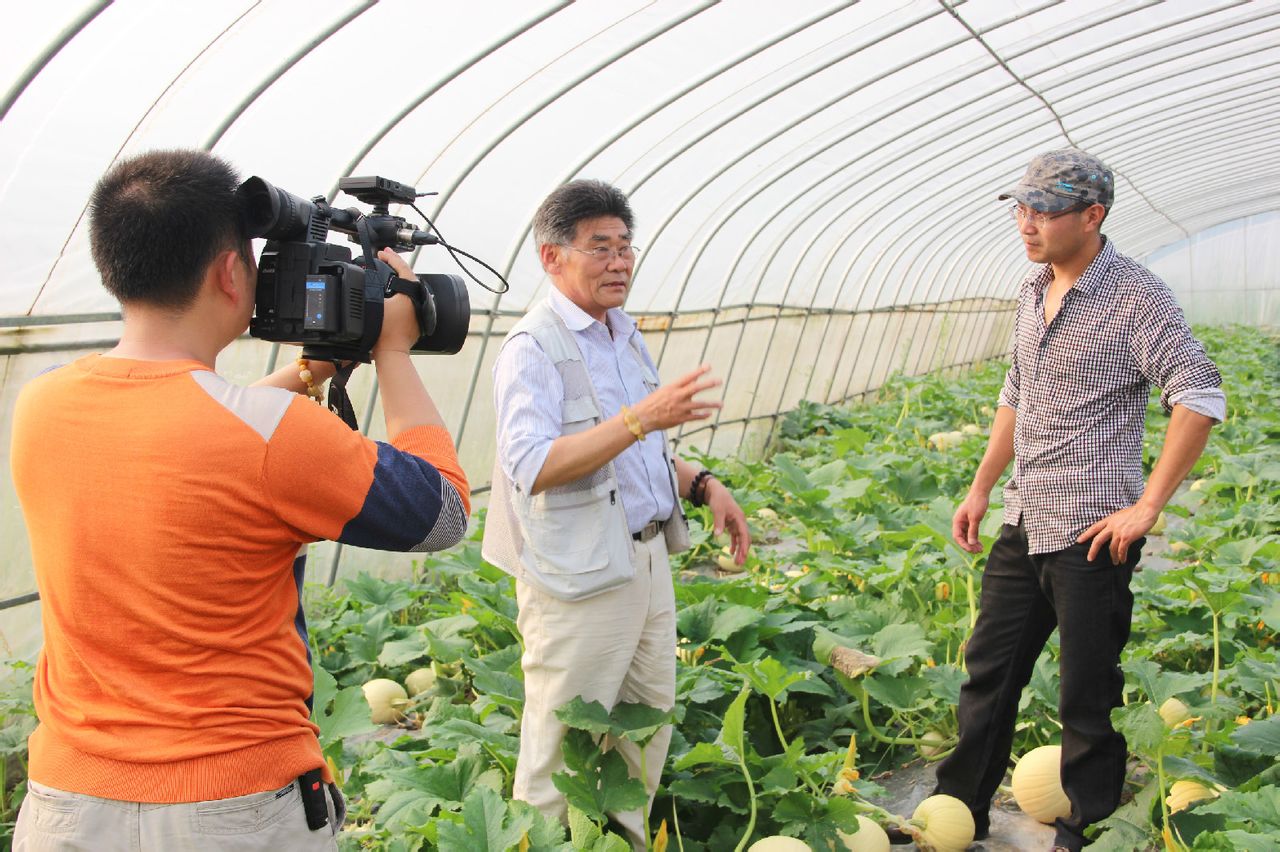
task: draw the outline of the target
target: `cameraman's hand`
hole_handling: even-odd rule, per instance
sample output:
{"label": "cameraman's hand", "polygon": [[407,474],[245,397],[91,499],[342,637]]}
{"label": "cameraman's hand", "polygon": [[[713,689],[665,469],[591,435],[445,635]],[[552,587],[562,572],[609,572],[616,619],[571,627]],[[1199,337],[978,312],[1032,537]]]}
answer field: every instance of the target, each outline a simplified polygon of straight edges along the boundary
{"label": "cameraman's hand", "polygon": [[[371,352],[376,362],[381,356],[395,352],[407,354],[421,335],[418,322],[416,306],[411,298],[403,294],[395,294],[384,302],[384,312],[382,329],[378,340]],[[378,258],[390,265],[400,278],[417,282],[416,277],[405,260],[390,248],[384,248],[378,254]]]}
{"label": "cameraman's hand", "polygon": [[[416,307],[411,299],[402,293],[385,300],[382,331],[372,351],[377,373],[388,437],[393,439],[404,431],[422,425],[444,426],[443,419],[423,384],[409,355],[410,348],[420,336]],[[406,261],[390,249],[383,249],[377,256],[393,268],[402,279],[417,281]]]}
{"label": "cameraman's hand", "polygon": [[704,364],[671,383],[660,387],[635,405],[633,409],[639,420],[644,432],[668,429],[693,420],[705,419],[722,406],[720,402],[694,399],[696,394],[721,385],[720,379],[701,379],[712,368]]}

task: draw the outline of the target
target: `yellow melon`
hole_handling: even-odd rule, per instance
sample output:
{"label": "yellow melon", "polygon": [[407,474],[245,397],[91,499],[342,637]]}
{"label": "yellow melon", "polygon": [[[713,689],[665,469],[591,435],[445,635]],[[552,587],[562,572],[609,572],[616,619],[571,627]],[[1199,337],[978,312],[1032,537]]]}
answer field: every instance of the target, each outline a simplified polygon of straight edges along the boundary
{"label": "yellow melon", "polygon": [[371,711],[371,721],[376,724],[390,724],[400,721],[403,717],[403,709],[407,704],[407,693],[399,683],[385,678],[378,678],[366,682],[361,689]]}
{"label": "yellow melon", "polygon": [[961,852],[974,840],[975,826],[972,814],[962,801],[947,795],[934,795],[923,800],[913,813],[911,823],[920,829],[915,841],[920,849],[935,852]]}
{"label": "yellow melon", "polygon": [[1186,809],[1196,802],[1218,797],[1219,793],[1215,790],[1197,781],[1191,780],[1178,780],[1171,785],[1170,792],[1165,801],[1171,813],[1175,813]]}
{"label": "yellow melon", "polygon": [[1072,808],[1062,786],[1060,770],[1061,764],[1061,747],[1056,744],[1035,748],[1023,756],[1014,770],[1011,784],[1018,806],[1030,816],[1040,822],[1048,824],[1059,818],[1068,816]]}
{"label": "yellow melon", "polygon": [[811,847],[807,844],[795,838],[781,835],[775,835],[758,840],[748,848],[748,852],[812,852]]}
{"label": "yellow melon", "polygon": [[865,816],[857,815],[859,830],[853,834],[838,832],[838,836],[845,846],[846,852],[890,852],[890,841],[885,831],[876,823]]}

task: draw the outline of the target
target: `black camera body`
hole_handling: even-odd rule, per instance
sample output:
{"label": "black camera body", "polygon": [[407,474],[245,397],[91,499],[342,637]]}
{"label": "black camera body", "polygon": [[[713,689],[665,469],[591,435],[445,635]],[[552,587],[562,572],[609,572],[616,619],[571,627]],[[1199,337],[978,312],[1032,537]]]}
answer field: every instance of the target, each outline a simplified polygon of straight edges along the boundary
{"label": "black camera body", "polygon": [[[250,336],[268,341],[302,344],[304,357],[318,360],[367,362],[382,329],[383,302],[399,291],[415,301],[421,335],[411,349],[423,352],[457,353],[465,342],[470,320],[469,298],[461,277],[448,274],[418,274],[416,283],[398,277],[393,269],[375,256],[382,247],[404,252],[416,246],[439,242],[432,234],[409,227],[403,218],[389,215],[389,203],[412,203],[416,197],[414,188],[379,177],[353,177],[340,180],[338,188],[373,206],[372,214],[332,207],[320,196],[307,201],[275,187],[259,177],[250,177],[238,190],[249,236],[268,239],[259,261],[254,317],[250,321]],[[325,242],[330,230],[347,233],[363,252],[354,260],[350,248]]]}

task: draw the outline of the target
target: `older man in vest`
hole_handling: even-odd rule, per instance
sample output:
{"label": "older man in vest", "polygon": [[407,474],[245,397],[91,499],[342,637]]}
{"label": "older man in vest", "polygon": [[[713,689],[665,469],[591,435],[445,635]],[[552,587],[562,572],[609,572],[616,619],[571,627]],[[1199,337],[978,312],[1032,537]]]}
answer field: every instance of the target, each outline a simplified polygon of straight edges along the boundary
{"label": "older man in vest", "polygon": [[[633,217],[626,194],[604,182],[581,180],[562,185],[543,202],[534,219],[534,237],[541,262],[554,287],[508,334],[494,367],[498,453],[483,548],[484,558],[516,577],[526,696],[513,796],[563,819],[567,807],[551,776],[565,767],[560,747],[566,731],[554,712],[577,696],[611,707],[620,702],[638,702],[665,709],[674,706],[676,618],[669,554],[687,548],[690,541],[679,499],[711,507],[717,534],[728,530],[736,563],[744,562],[751,541],[743,512],[720,480],[671,454],[664,430],[708,417],[720,405],[695,396],[718,385],[704,365],[661,387],[653,362],[633,320],[621,310],[629,290],[637,249],[631,244]],[[645,753],[643,779],[652,798],[661,776],[670,738],[670,727],[653,738]],[[613,815],[637,845],[643,846],[643,815],[638,811]],[[635,777],[642,776],[640,750],[624,742],[618,748]]]}

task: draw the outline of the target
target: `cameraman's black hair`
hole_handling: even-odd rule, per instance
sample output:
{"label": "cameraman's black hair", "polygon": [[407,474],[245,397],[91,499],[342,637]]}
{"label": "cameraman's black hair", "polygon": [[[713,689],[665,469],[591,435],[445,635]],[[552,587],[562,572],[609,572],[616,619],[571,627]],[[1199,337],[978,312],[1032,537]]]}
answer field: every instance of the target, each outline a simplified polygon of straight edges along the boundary
{"label": "cameraman's black hair", "polygon": [[229,164],[206,152],[195,150],[166,150],[150,152],[118,163],[100,179],[92,194],[89,213],[91,253],[106,289],[121,302],[180,309],[193,303],[207,268],[220,252],[233,249],[249,260],[250,246],[235,193],[241,179]]}
{"label": "cameraman's black hair", "polygon": [[571,244],[576,237],[578,223],[589,219],[612,216],[622,220],[628,231],[633,230],[633,215],[627,196],[619,189],[600,180],[580,179],[564,184],[552,192],[539,207],[533,219],[533,230],[535,251],[545,244]]}

